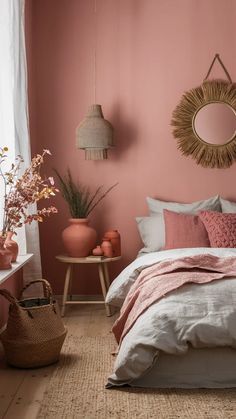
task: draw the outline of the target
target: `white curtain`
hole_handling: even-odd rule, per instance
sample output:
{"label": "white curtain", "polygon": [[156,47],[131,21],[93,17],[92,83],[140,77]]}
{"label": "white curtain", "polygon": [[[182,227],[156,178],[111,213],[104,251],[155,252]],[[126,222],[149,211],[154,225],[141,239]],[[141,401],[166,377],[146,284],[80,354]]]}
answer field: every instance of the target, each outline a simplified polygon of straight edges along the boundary
{"label": "white curtain", "polygon": [[[12,160],[19,154],[24,158],[24,168],[22,164],[22,170],[29,165],[31,159],[29,135],[28,120],[27,78],[25,43],[24,14],[24,10],[25,4],[24,0],[0,0],[0,143],[1,147],[7,146],[9,149],[9,155]],[[26,281],[42,277],[38,226],[35,221],[29,226],[17,230],[17,240],[19,244],[21,254],[29,253],[33,253],[35,257],[24,267],[24,277]],[[1,204],[3,202],[3,186],[1,182],[0,189]],[[3,204],[1,205],[0,216],[1,216]]]}

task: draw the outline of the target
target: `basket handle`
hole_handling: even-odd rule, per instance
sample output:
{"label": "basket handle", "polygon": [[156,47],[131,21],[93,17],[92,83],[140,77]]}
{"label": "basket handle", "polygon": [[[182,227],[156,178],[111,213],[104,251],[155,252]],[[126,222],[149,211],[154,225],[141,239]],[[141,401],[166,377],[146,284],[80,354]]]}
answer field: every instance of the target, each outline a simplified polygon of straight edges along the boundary
{"label": "basket handle", "polygon": [[24,291],[32,285],[36,283],[42,283],[43,287],[44,295],[45,298],[49,298],[51,303],[52,301],[52,289],[50,284],[47,280],[43,279],[37,279],[39,280],[34,280],[26,284],[23,288],[21,292],[20,298],[22,298],[22,295]]}
{"label": "basket handle", "polygon": [[18,300],[6,289],[0,289],[0,295],[1,295],[6,299],[10,302],[8,303],[14,304],[12,305],[18,306]]}

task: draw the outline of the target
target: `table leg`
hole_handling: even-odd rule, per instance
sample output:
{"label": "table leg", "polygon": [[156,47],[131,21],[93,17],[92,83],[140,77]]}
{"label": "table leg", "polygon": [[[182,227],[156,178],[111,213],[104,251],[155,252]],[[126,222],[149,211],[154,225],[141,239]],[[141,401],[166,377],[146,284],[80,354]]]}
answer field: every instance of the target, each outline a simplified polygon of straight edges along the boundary
{"label": "table leg", "polygon": [[[100,262],[98,265],[99,275],[102,291],[104,299],[105,302],[106,294],[106,286],[105,277],[102,265]],[[105,305],[107,316],[111,316],[111,313],[109,305],[105,304]]]}
{"label": "table leg", "polygon": [[75,265],[71,264],[71,269],[70,278],[68,291],[70,302],[72,299],[72,280],[74,268],[74,266]]}
{"label": "table leg", "polygon": [[106,287],[106,290],[107,292],[110,286],[110,281],[108,268],[107,263],[104,262],[103,265],[104,275]]}
{"label": "table leg", "polygon": [[72,264],[68,264],[68,266],[66,272],[64,287],[63,298],[62,305],[61,316],[63,317],[65,313],[65,307],[67,299],[68,294],[68,290],[70,282],[72,269]]}

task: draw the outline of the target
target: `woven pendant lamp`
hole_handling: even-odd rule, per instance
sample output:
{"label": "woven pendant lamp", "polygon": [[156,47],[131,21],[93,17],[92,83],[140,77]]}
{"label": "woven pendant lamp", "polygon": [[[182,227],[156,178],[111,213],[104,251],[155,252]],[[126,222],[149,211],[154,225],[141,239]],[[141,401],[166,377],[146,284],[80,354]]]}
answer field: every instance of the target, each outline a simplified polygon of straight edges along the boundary
{"label": "woven pendant lamp", "polygon": [[101,105],[96,104],[96,65],[97,53],[96,48],[97,44],[96,40],[97,28],[97,0],[94,0],[94,5],[93,9],[94,17],[94,49],[93,72],[93,81],[94,95],[93,102],[94,104],[89,107],[88,114],[82,121],[77,128],[76,133],[76,142],[77,148],[85,150],[85,160],[103,160],[108,158],[107,150],[114,146],[113,133],[113,128],[111,124],[104,118]]}
{"label": "woven pendant lamp", "polygon": [[101,105],[95,104],[90,107],[87,115],[77,128],[77,147],[85,150],[85,160],[102,160],[107,159],[107,151],[109,148],[114,146],[113,135],[113,128],[111,124],[104,118]]}

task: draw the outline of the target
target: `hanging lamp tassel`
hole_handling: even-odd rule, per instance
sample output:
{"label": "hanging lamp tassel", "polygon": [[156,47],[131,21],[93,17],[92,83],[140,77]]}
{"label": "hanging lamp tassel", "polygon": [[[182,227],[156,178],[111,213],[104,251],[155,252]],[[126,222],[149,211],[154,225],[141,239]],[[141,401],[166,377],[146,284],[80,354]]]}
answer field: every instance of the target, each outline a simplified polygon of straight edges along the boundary
{"label": "hanging lamp tassel", "polygon": [[88,148],[86,149],[85,150],[85,159],[88,160],[104,160],[108,158],[108,156],[107,149],[96,149]]}

